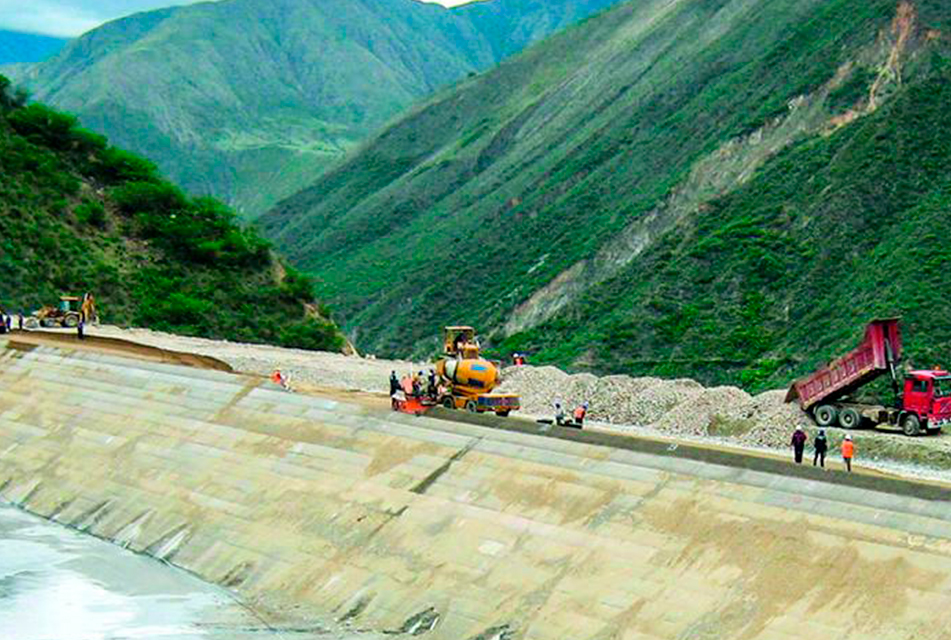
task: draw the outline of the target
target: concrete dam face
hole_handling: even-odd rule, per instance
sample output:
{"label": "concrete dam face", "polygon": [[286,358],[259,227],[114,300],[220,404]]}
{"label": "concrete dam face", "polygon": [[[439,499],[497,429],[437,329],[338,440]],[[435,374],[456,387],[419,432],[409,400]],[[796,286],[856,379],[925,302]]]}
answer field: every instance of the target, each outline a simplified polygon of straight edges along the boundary
{"label": "concrete dam face", "polygon": [[938,639],[951,637],[951,506],[939,496],[927,499],[838,483],[838,473],[823,481],[683,458],[675,450],[647,453],[449,421],[392,414],[328,399],[284,392],[257,378],[79,349],[26,345],[14,339],[0,341],[0,497],[27,510],[176,565],[231,589],[266,621],[304,623],[310,615],[331,616],[356,628],[443,640],[608,640],[770,638]]}

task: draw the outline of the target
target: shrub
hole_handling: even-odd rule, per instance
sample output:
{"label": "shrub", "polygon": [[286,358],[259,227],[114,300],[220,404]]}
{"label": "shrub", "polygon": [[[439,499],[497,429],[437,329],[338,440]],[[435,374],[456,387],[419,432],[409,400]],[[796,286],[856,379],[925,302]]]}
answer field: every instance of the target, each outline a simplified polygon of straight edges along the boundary
{"label": "shrub", "polygon": [[183,210],[187,205],[187,198],[181,190],[168,183],[130,182],[113,189],[110,194],[121,212],[127,215],[146,214],[154,216],[161,214],[167,215],[173,212]]}
{"label": "shrub", "polygon": [[11,82],[7,77],[0,75],[0,110],[5,111],[20,108],[25,105],[28,98],[27,90],[20,88],[14,89]]}
{"label": "shrub", "polygon": [[83,202],[76,210],[77,219],[82,223],[101,229],[105,228],[106,224],[106,213],[104,207],[99,202]]}
{"label": "shrub", "polygon": [[314,350],[338,351],[343,348],[344,341],[333,323],[312,319],[308,319],[303,321],[290,324],[281,330],[279,337],[279,342],[281,346]]}
{"label": "shrub", "polygon": [[58,151],[68,151],[73,147],[74,141],[72,131],[77,123],[76,117],[59,112],[40,104],[33,104],[13,111],[6,117],[15,131],[32,142]]}
{"label": "shrub", "polygon": [[312,278],[290,267],[286,267],[286,275],[281,285],[281,295],[286,299],[292,301],[311,301],[314,297],[313,282]]}
{"label": "shrub", "polygon": [[134,154],[115,147],[108,147],[100,152],[90,166],[89,170],[93,177],[108,184],[120,184],[124,182],[158,182],[158,169],[153,163]]}

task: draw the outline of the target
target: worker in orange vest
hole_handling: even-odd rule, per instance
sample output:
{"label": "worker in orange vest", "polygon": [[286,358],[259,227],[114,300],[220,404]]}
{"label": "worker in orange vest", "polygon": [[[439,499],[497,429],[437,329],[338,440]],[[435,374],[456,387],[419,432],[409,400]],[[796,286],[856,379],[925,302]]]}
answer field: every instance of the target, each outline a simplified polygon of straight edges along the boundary
{"label": "worker in orange vest", "polygon": [[275,369],[270,376],[270,380],[274,383],[280,386],[286,390],[290,390],[288,384],[287,378],[283,375],[280,369]]}
{"label": "worker in orange vest", "polygon": [[846,435],[842,443],[842,456],[847,468],[848,472],[851,472],[851,464],[854,456],[855,448],[851,435]]}
{"label": "worker in orange vest", "polygon": [[573,413],[574,422],[579,428],[583,427],[583,423],[587,412],[588,404],[589,403],[585,402],[576,408]]}

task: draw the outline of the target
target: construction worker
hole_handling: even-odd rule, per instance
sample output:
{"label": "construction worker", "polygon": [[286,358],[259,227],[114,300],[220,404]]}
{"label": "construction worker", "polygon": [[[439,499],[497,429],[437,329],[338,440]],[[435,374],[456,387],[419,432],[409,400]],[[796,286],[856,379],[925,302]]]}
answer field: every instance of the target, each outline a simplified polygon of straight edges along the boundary
{"label": "construction worker", "polygon": [[401,389],[400,383],[395,371],[391,371],[391,374],[389,379],[390,387],[390,394],[391,396],[399,390]]}
{"label": "construction worker", "polygon": [[395,390],[391,390],[391,406],[394,411],[398,411],[400,407],[406,400],[406,395],[398,381]]}
{"label": "construction worker", "polygon": [[413,395],[418,398],[421,398],[423,394],[423,386],[425,382],[425,375],[423,371],[419,371],[413,378]]}
{"label": "construction worker", "polygon": [[279,385],[284,389],[289,391],[290,390],[287,377],[283,375],[280,369],[275,369],[270,376],[270,380],[275,384]]}
{"label": "construction worker", "polygon": [[584,402],[579,406],[575,409],[573,415],[574,421],[577,427],[582,428],[584,420],[585,419],[588,407],[588,403]]}
{"label": "construction worker", "polygon": [[81,316],[78,322],[76,327],[77,331],[77,336],[79,340],[84,340],[84,326],[85,322],[83,317]]}
{"label": "construction worker", "polygon": [[0,307],[0,334],[5,334],[8,330],[8,325],[6,312]]}
{"label": "construction worker", "polygon": [[851,472],[852,459],[854,458],[855,448],[851,435],[846,434],[841,446],[842,456],[848,472]]}
{"label": "construction worker", "polygon": [[438,395],[437,375],[434,369],[430,369],[428,375],[428,394],[431,398],[436,399]]}
{"label": "construction worker", "polygon": [[814,440],[814,458],[813,465],[817,467],[817,462],[823,469],[828,446],[827,438],[823,429],[820,429]]}
{"label": "construction worker", "polygon": [[564,424],[565,418],[565,413],[560,403],[561,402],[555,402],[554,406],[555,412],[555,423],[560,426]]}
{"label": "construction worker", "polygon": [[801,464],[803,459],[804,448],[808,437],[801,426],[797,427],[792,437],[791,444],[794,449],[795,464]]}
{"label": "construction worker", "polygon": [[18,328],[21,332],[24,328],[24,316],[22,311],[21,311],[19,312],[18,313]]}

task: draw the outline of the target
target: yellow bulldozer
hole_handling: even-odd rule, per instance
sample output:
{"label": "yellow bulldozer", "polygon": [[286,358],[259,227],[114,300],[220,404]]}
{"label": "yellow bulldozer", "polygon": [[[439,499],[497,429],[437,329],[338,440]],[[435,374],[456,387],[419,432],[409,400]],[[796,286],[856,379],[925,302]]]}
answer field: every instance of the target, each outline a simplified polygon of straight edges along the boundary
{"label": "yellow bulldozer", "polygon": [[99,322],[94,297],[91,293],[86,293],[82,297],[65,295],[60,297],[60,302],[58,306],[46,305],[25,319],[25,327],[32,329],[43,327],[47,328],[58,327],[75,328],[82,320],[85,324]]}
{"label": "yellow bulldozer", "polygon": [[448,408],[463,409],[478,413],[491,412],[503,417],[520,408],[520,398],[517,394],[493,393],[491,391],[501,383],[500,365],[481,357],[481,348],[473,328],[466,326],[451,326],[445,328],[443,354],[436,364],[436,371],[447,390],[438,400],[441,405]]}

